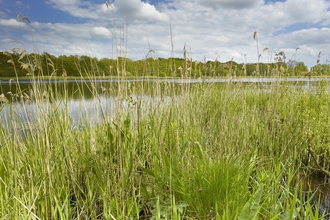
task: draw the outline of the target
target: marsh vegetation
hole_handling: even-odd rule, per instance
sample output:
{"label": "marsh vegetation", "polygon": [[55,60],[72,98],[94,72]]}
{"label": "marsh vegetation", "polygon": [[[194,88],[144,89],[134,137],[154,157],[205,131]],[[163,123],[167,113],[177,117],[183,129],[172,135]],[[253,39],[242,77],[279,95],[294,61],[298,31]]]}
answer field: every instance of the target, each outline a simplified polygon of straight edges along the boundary
{"label": "marsh vegetation", "polygon": [[[66,84],[52,85],[35,80],[28,91],[14,94],[1,104],[1,109],[7,108],[11,110],[5,116],[8,123],[1,129],[0,204],[1,216],[6,219],[165,219],[321,219],[317,201],[320,194],[314,192],[313,186],[306,186],[306,180],[316,174],[322,177],[325,184],[329,173],[329,133],[330,129],[329,112],[329,94],[326,81],[319,82],[315,90],[309,90],[276,81],[263,86],[256,83],[229,82],[225,83],[181,83],[165,82],[133,83],[117,82],[113,85],[97,85],[102,90],[96,90],[96,85],[89,87],[96,100],[103,95],[116,97],[115,111],[107,111],[103,102],[95,102],[94,106],[100,113],[97,123],[93,117],[84,114],[79,125],[73,126],[69,111],[69,96]],[[20,103],[20,108],[24,110],[29,102],[33,102],[39,109],[32,121],[18,116],[13,108],[15,97]],[[151,106],[145,96],[158,97]],[[83,93],[78,85],[76,91]]]}
{"label": "marsh vegetation", "polygon": [[[45,59],[47,70],[45,75],[42,62],[35,54],[30,55],[22,51],[17,61],[8,52],[9,60],[13,67],[15,87],[10,93],[1,94],[0,117],[4,121],[0,133],[0,219],[229,219],[324,219],[329,212],[328,201],[312,183],[317,178],[326,189],[330,172],[330,116],[330,103],[327,80],[320,81],[311,89],[295,86],[286,81],[276,80],[269,83],[248,83],[228,81],[220,83],[203,81],[194,83],[154,81],[130,82],[120,79],[126,79],[125,65],[119,63],[113,84],[105,84],[95,72],[98,67],[91,59],[91,69],[78,62],[77,67],[79,81],[73,86],[68,86],[68,72],[58,69],[50,58]],[[74,124],[70,112],[70,102],[75,96],[86,97],[87,92],[95,101],[92,106],[99,113],[97,119],[84,112],[85,105],[81,105],[77,114],[81,116],[79,122]],[[287,68],[280,63],[271,64],[269,71],[280,77],[287,73]],[[30,84],[27,88],[20,83],[17,64],[27,73]],[[189,78],[189,59],[183,59],[182,76]],[[117,106],[110,110],[104,105],[103,99],[112,99],[111,104]],[[24,117],[30,115],[29,103],[35,105],[33,117]],[[60,77],[65,83],[56,83],[56,77]],[[17,114],[17,107],[26,114]],[[228,71],[235,71],[230,65]],[[256,69],[261,70],[259,62]]]}

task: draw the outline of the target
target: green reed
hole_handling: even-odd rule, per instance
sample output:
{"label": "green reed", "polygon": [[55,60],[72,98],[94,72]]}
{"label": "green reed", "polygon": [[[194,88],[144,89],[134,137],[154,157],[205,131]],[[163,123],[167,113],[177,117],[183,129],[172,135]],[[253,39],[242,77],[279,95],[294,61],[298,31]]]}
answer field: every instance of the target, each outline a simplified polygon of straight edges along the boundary
{"label": "green reed", "polygon": [[[148,82],[136,83],[120,82],[125,76],[125,66],[116,66],[118,83],[111,85],[97,81],[97,67],[90,69],[77,65],[82,83],[78,83],[73,91],[64,84],[43,83],[61,75],[63,80],[67,79],[65,72],[60,73],[48,59],[49,73],[39,72],[37,56],[30,57],[23,49],[19,62],[34,82],[29,90],[21,90],[19,85],[15,94],[11,94],[6,102],[2,102],[0,115],[9,122],[0,130],[0,219],[289,219],[323,219],[316,205],[310,201],[318,194],[306,194],[299,181],[317,172],[329,177],[329,151],[330,133],[328,83],[323,82],[316,86],[316,90],[304,90],[300,87],[296,88],[287,82],[266,84],[260,83],[194,83]],[[82,87],[86,87],[98,103],[94,106],[101,111],[101,119],[97,120],[80,112],[83,119],[79,125],[73,125],[70,116],[68,102],[73,93],[83,96],[86,92]],[[29,116],[27,105],[33,102],[37,107],[37,115],[30,120],[26,120],[16,113],[15,105],[17,101],[21,103],[20,108]],[[101,101],[102,97],[116,97],[114,112],[107,112]],[[9,114],[1,114],[5,106],[9,108]],[[30,62],[36,64],[35,69],[31,68]],[[85,80],[93,80],[90,84]]]}
{"label": "green reed", "polygon": [[[135,219],[139,218],[196,219],[244,219],[248,218],[263,219],[293,219],[320,218],[315,209],[301,194],[302,190],[297,179],[317,171],[327,175],[328,165],[329,122],[328,118],[329,102],[325,84],[320,85],[316,91],[305,91],[276,83],[264,86],[239,83],[217,84],[202,83],[178,85],[154,82],[150,85],[130,84],[117,87],[117,94],[125,90],[120,97],[128,102],[128,110],[124,110],[123,102],[119,102],[114,115],[104,113],[104,120],[96,124],[87,118],[81,128],[73,127],[69,116],[66,96],[59,98],[60,102],[53,100],[47,108],[41,104],[56,96],[55,89],[35,84],[33,97],[40,110],[37,120],[25,122],[11,113],[10,119],[12,126],[3,128],[1,134],[0,192],[1,196],[0,215],[5,219],[87,219]],[[148,90],[153,97],[173,97],[170,101],[160,98],[157,103],[151,105],[133,94],[142,94]],[[45,100],[44,90],[51,96]],[[4,105],[14,105],[10,102]]]}

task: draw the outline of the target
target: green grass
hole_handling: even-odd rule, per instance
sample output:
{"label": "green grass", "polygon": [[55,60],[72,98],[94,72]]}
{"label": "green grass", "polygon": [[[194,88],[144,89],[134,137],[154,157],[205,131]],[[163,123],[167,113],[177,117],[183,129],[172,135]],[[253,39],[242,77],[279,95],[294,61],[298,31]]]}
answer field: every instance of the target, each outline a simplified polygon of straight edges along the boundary
{"label": "green grass", "polygon": [[[56,69],[54,63],[48,59],[46,65],[49,73],[42,74],[42,64],[37,55],[29,56],[23,48],[18,62],[34,83],[31,88],[23,88],[18,85],[5,103],[0,104],[0,117],[5,117],[8,122],[0,131],[0,219],[175,219],[214,219],[225,220],[240,219],[323,219],[317,205],[318,192],[305,192],[305,180],[316,173],[329,178],[330,111],[328,85],[326,81],[319,83],[314,91],[293,87],[287,82],[266,84],[244,83],[207,83],[185,84],[161,82],[119,82],[110,86],[106,83],[86,83],[83,79],[97,79],[98,72],[91,73],[84,66],[77,66],[82,80],[73,89],[64,84],[37,83],[41,80],[61,79],[69,79],[66,74]],[[97,124],[91,116],[82,116],[82,123],[73,127],[69,112],[69,99],[75,95],[85,95],[84,85],[98,102],[97,106],[101,113],[101,117]],[[37,116],[27,122],[17,112],[14,102],[20,102],[19,109],[27,112],[27,104],[33,102],[38,108]],[[106,112],[100,96],[117,97],[115,112]],[[125,66],[116,66],[118,74],[115,79],[126,79]],[[275,75],[283,75],[286,70],[274,67]],[[148,100],[145,96],[154,98],[151,106]],[[5,108],[9,109],[9,115],[2,114]],[[10,62],[16,68],[12,57]],[[30,21],[24,16],[21,20]]]}
{"label": "green grass", "polygon": [[[296,179],[307,177],[316,171],[326,173],[329,169],[329,145],[330,139],[329,102],[326,82],[321,84],[316,91],[305,91],[275,83],[265,88],[252,84],[231,83],[217,84],[186,84],[156,83],[121,85],[116,86],[116,94],[122,100],[127,100],[129,111],[123,111],[122,101],[118,101],[118,107],[113,115],[105,113],[101,123],[95,124],[87,117],[80,128],[73,127],[68,113],[67,96],[58,97],[54,88],[36,84],[31,98],[41,109],[36,121],[25,123],[13,113],[11,118],[13,129],[6,127],[1,130],[0,167],[0,219],[192,219],[321,219],[321,215],[303,195],[301,185]],[[161,99],[152,106],[132,94],[146,94],[156,97],[173,97],[172,102]],[[49,95],[48,100],[60,100],[61,105],[57,102],[50,102],[51,108],[43,107],[45,89]],[[26,132],[22,136],[22,125]],[[4,105],[14,105],[10,102]]]}

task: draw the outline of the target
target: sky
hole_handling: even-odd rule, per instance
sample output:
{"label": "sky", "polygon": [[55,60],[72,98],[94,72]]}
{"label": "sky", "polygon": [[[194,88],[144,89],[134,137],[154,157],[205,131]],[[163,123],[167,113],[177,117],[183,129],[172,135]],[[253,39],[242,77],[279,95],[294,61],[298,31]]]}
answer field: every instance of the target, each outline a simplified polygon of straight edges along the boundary
{"label": "sky", "polygon": [[318,56],[320,52],[320,64],[330,64],[330,0],[143,0],[108,0],[109,5],[103,0],[0,0],[0,51],[8,51],[14,48],[26,49],[28,53],[36,52],[41,54],[46,52],[56,56],[65,55],[86,55],[99,58],[114,58],[121,56],[136,60],[145,59],[146,57],[161,58],[178,57],[183,59],[183,49],[186,48],[187,57],[195,61],[217,60],[221,62],[226,62],[232,60],[239,63],[253,63],[258,61],[258,53],[262,62],[274,62],[275,54],[283,51],[286,55],[286,61],[292,60],[301,61],[310,67],[317,64]]}

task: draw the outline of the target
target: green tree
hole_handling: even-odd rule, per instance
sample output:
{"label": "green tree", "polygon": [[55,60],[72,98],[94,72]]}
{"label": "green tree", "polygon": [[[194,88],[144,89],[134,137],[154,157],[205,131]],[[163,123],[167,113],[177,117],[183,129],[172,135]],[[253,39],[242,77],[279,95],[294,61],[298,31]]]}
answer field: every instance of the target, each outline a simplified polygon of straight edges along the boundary
{"label": "green tree", "polygon": [[23,56],[20,64],[19,59],[21,55],[21,54],[14,51],[15,52],[10,52],[2,51],[4,52],[0,52],[0,76],[5,77],[14,77],[18,76],[19,77],[26,76],[28,72],[27,71],[27,70],[22,68],[22,64],[25,63],[26,63],[27,65],[28,61],[24,55],[24,58]]}
{"label": "green tree", "polygon": [[292,60],[291,60],[285,64],[287,64],[288,72],[287,70],[288,74],[289,75],[296,76],[300,76],[303,75],[308,72],[308,67],[303,63],[305,62],[300,62]]}
{"label": "green tree", "polygon": [[84,76],[84,70],[81,66],[79,62],[79,57],[77,56],[69,55],[71,56],[62,55],[58,57],[58,61],[56,65],[57,72],[57,76],[61,76],[64,74],[66,74],[68,76],[80,76],[80,74],[83,74]]}
{"label": "green tree", "polygon": [[98,65],[100,70],[100,74],[106,76],[115,76],[115,71],[116,60],[111,59],[107,58],[103,58],[98,61]]}
{"label": "green tree", "polygon": [[328,64],[318,64],[316,65],[312,67],[311,66],[311,71],[312,75],[314,75],[321,76],[321,75],[325,76],[329,76],[330,74],[330,65]]}

